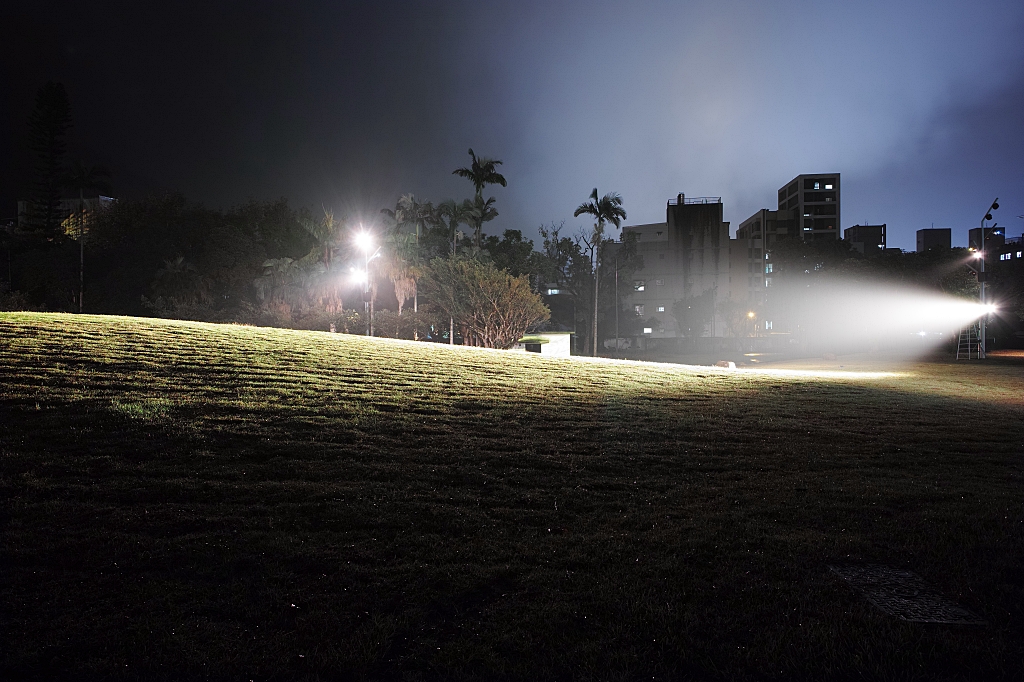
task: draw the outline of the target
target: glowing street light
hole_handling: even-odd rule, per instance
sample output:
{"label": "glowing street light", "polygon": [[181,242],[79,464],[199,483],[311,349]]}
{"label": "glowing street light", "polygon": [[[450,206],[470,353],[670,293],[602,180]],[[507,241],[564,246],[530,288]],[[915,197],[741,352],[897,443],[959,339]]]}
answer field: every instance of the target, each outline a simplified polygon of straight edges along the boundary
{"label": "glowing street light", "polygon": [[370,261],[378,255],[382,247],[378,246],[374,250],[374,239],[372,234],[364,229],[362,229],[356,234],[354,239],[357,247],[364,252],[365,260],[365,264],[364,271],[359,276],[364,285],[363,300],[364,298],[364,312],[367,316],[367,336],[373,336],[373,314],[372,297],[370,294],[370,286],[369,265]]}
{"label": "glowing street light", "polygon": [[368,253],[373,246],[373,235],[364,230],[355,235],[356,246],[361,250]]}

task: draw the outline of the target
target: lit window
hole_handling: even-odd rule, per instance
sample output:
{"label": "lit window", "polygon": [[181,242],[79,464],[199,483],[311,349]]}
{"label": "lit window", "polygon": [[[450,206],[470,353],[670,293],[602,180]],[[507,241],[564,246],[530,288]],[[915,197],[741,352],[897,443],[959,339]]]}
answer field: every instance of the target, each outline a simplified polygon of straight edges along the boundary
{"label": "lit window", "polygon": [[644,304],[637,304],[635,305],[634,306],[634,311],[637,316],[643,316],[644,314]]}
{"label": "lit window", "polygon": [[773,271],[773,264],[769,263],[766,265],[765,272],[768,273],[772,273]]}
{"label": "lit window", "polygon": [[646,284],[646,280],[634,280],[633,283],[634,290],[639,292],[641,291],[645,291]]}
{"label": "lit window", "polygon": [[547,295],[556,295],[561,294],[560,289],[556,289],[552,288],[547,290]]}
{"label": "lit window", "polygon": [[825,190],[831,190],[833,189],[833,185],[831,184],[826,184],[825,186]]}
{"label": "lit window", "polygon": [[656,279],[653,283],[657,286],[664,286],[664,280],[662,279]]}
{"label": "lit window", "polygon": [[643,328],[643,333],[646,334],[651,334],[653,331],[654,330],[650,327],[647,327]]}
{"label": "lit window", "polygon": [[1022,257],[1022,253],[1024,253],[1024,252],[1018,251],[1016,254],[1017,259]]}
{"label": "lit window", "polygon": [[818,182],[814,182],[813,190],[819,190],[820,188],[820,183]]}
{"label": "lit window", "polygon": [[665,306],[658,306],[657,309],[658,312],[665,312]]}
{"label": "lit window", "polygon": [[767,330],[771,330],[772,328],[772,322],[768,320],[765,320],[764,325],[765,329]]}

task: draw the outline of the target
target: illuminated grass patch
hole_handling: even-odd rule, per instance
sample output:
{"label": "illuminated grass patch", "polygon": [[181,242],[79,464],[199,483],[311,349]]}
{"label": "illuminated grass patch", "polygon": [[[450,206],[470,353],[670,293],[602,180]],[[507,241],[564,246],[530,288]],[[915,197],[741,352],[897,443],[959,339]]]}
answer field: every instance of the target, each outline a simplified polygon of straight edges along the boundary
{"label": "illuminated grass patch", "polygon": [[[557,358],[321,333],[155,320],[0,313],[0,571],[0,669],[10,677],[368,679],[638,679],[820,679],[829,677],[1014,679],[1024,658],[1024,564],[1021,363],[1014,359],[986,364],[920,364],[879,372],[739,370]],[[989,623],[981,629],[912,625],[884,616],[827,570],[830,563],[859,561],[906,568]]]}

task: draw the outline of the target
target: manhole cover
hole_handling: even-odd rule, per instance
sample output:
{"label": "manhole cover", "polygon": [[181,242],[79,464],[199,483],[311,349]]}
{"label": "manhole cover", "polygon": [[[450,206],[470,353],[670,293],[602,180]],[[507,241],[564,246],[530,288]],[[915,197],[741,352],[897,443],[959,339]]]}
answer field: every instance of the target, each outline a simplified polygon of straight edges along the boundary
{"label": "manhole cover", "polygon": [[985,625],[984,621],[966,609],[947,599],[927,586],[921,577],[910,571],[892,568],[887,565],[830,565],[829,568],[865,595],[870,602],[889,615],[911,622],[977,625]]}

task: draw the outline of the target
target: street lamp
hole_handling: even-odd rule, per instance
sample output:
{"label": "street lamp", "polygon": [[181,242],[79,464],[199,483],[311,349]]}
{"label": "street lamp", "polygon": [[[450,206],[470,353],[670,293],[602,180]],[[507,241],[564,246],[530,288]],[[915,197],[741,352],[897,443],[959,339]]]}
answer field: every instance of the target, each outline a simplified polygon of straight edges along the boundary
{"label": "street lamp", "polygon": [[617,260],[618,254],[616,251],[615,260],[615,343],[614,356],[619,357],[619,298],[618,293],[619,271]]}
{"label": "street lamp", "polygon": [[373,235],[364,229],[363,229],[355,235],[356,246],[364,252],[365,259],[364,280],[364,312],[367,316],[367,336],[373,336],[373,314],[372,297],[370,294],[370,280],[369,265],[370,261],[378,255],[382,247],[378,246],[374,250],[374,242]]}
{"label": "street lamp", "polygon": [[[979,258],[978,278],[980,285],[980,301],[983,307],[986,305],[986,294],[985,253],[986,244],[985,233],[985,222],[992,219],[993,217],[991,212],[999,208],[998,199],[997,197],[986,212],[981,221],[980,226],[980,241],[977,247],[976,257]],[[979,348],[979,359],[986,359],[986,349],[987,313],[981,317],[981,330]]]}

